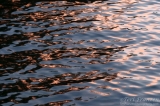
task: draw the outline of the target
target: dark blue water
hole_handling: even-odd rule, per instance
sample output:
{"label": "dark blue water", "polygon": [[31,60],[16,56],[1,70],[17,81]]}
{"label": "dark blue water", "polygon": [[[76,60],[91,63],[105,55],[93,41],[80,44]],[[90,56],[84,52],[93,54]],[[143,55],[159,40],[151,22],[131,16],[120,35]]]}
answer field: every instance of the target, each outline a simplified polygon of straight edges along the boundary
{"label": "dark blue water", "polygon": [[[160,101],[160,58],[160,5],[159,1],[153,0],[109,0],[107,1],[98,1],[85,3],[83,2],[51,1],[45,1],[30,3],[29,2],[20,6],[13,6],[13,10],[5,8],[0,18],[0,106],[117,106],[121,105],[126,106],[137,106],[137,104],[120,104],[124,98],[140,98],[145,99],[150,98],[155,99],[159,99],[159,101],[148,101],[153,103],[152,106],[158,106]],[[148,102],[142,100],[138,102],[138,106],[143,106],[142,102],[148,103],[144,106],[151,106]],[[2,7],[5,5],[0,5]]]}

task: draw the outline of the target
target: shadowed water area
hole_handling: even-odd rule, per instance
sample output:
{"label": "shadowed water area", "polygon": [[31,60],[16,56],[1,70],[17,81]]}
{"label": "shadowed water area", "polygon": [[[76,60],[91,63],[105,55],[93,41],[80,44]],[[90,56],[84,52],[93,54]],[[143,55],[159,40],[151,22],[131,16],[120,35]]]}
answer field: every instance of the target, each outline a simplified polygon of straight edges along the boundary
{"label": "shadowed water area", "polygon": [[[117,0],[95,1],[80,1],[74,2],[70,1],[32,0],[22,0],[16,1],[12,1],[4,2],[0,2],[0,106],[119,106],[122,99],[126,97],[159,98],[160,92],[160,58],[160,1],[156,0]],[[159,106],[160,104],[155,104],[152,106]],[[155,101],[159,103],[160,101]]]}

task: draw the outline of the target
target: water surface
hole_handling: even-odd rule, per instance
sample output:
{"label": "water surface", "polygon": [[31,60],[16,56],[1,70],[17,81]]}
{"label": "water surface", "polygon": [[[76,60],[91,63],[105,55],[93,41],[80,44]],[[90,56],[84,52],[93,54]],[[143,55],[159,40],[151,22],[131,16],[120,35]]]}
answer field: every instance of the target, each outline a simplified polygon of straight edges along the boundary
{"label": "water surface", "polygon": [[107,0],[109,1],[81,2],[53,1],[43,1],[32,3],[28,3],[18,7],[12,8],[13,10],[4,9],[3,14],[0,18],[0,105],[5,106],[120,106],[120,100],[126,97],[159,98],[160,90],[159,76],[160,62],[159,58],[160,54],[160,29],[160,9],[158,0]]}

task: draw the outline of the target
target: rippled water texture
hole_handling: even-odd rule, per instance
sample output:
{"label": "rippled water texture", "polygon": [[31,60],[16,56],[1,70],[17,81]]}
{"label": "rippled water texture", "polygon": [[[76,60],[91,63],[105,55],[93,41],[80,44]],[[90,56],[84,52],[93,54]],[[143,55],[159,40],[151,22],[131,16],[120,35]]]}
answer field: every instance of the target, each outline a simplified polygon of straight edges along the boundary
{"label": "rippled water texture", "polygon": [[159,61],[160,51],[160,1],[152,0],[116,0],[84,2],[51,1],[45,2],[41,0],[38,2],[13,2],[12,6],[8,5],[0,5],[1,9],[0,24],[0,105],[3,106],[119,106],[120,100],[125,97],[159,98],[160,92],[160,59]]}

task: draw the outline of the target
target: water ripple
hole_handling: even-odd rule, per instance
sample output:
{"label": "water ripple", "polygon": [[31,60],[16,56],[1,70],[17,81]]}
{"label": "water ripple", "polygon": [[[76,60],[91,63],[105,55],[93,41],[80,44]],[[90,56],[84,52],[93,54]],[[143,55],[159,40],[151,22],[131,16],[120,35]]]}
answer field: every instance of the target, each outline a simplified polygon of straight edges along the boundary
{"label": "water ripple", "polygon": [[155,0],[151,1],[147,0],[118,0],[96,1],[92,0],[76,1],[54,1],[50,0],[46,1],[40,0],[14,0],[10,1],[6,0],[5,2],[0,2],[0,104],[3,106],[90,106],[94,105],[101,106],[119,106],[121,98],[128,97],[158,98],[160,93],[159,88],[159,69],[160,63],[159,59],[160,53],[159,44],[159,17],[160,13],[159,2]]}

